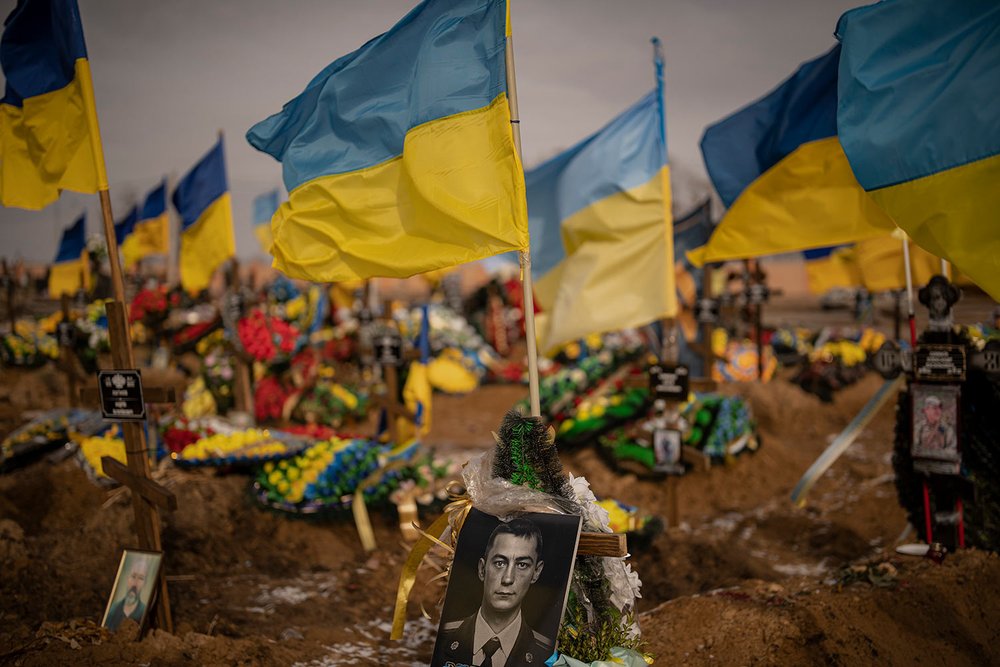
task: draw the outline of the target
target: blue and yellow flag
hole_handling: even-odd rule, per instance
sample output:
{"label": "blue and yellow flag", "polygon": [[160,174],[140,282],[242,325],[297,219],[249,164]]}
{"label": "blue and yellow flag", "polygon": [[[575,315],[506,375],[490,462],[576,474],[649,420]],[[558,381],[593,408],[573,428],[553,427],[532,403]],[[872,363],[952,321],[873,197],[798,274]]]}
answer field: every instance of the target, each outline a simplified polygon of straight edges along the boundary
{"label": "blue and yellow flag", "polygon": [[537,322],[541,348],[544,352],[589,334],[642,325],[677,313],[671,256],[669,167],[663,145],[657,92],[653,90],[595,134],[570,149],[526,173],[533,276],[536,299],[543,311]]}
{"label": "blue and yellow flag", "polygon": [[125,238],[119,241],[126,269],[130,268],[138,261],[148,256],[169,254],[169,217],[166,205],[166,183],[165,181],[147,195],[141,208],[134,209],[130,216],[134,216],[134,220]]}
{"label": "blue and yellow flag", "polygon": [[1000,157],[1000,4],[992,0],[964,0],[960,2],[935,2],[931,0],[888,0],[843,14],[836,30],[843,47],[840,65],[838,125],[843,146],[857,179],[873,198],[918,245],[933,254],[947,259],[993,297],[1000,301]]}
{"label": "blue and yellow flag", "polygon": [[281,161],[289,200],[281,205],[272,220],[274,267],[293,277],[329,283],[378,276],[403,277],[527,247],[528,238],[522,167],[514,147],[506,90],[505,46],[509,28],[506,0],[424,0],[390,30],[328,66],[279,113],[253,126],[246,135],[251,145]]}
{"label": "blue and yellow flag", "polygon": [[89,64],[76,0],[20,0],[7,19],[0,43],[0,61],[6,81],[4,96],[0,103],[0,205],[39,210],[56,200],[63,189],[92,194],[107,186],[99,147],[99,135]]}
{"label": "blue and yellow flag", "polygon": [[173,203],[180,216],[181,226],[180,261],[180,277],[182,288],[191,293],[196,293],[208,287],[216,268],[235,254],[235,246],[231,202],[226,175],[222,137],[216,144],[181,180],[172,196]]}
{"label": "blue and yellow flag", "polygon": [[48,285],[48,290],[51,297],[59,297],[62,293],[75,294],[79,289],[90,290],[90,275],[86,243],[85,215],[84,214],[72,225],[64,230],[54,262],[50,270]]}
{"label": "blue and yellow flag", "polygon": [[253,200],[253,231],[264,252],[270,254],[273,237],[270,224],[273,216],[280,204],[279,192],[277,188],[258,196]]}
{"label": "blue and yellow flag", "polygon": [[120,248],[127,238],[133,233],[138,217],[138,206],[133,206],[124,218],[114,224],[114,229],[116,240],[116,244]]}
{"label": "blue and yellow flag", "polygon": [[806,271],[808,289],[811,293],[820,295],[834,289],[843,288],[854,288],[863,284],[862,276],[853,258],[854,245],[840,245],[806,250],[802,252]]}
{"label": "blue and yellow flag", "polygon": [[839,44],[826,54],[801,65],[794,74],[766,96],[706,129],[700,144],[709,175],[728,210],[707,245],[689,255],[696,264],[760,256],[842,244],[892,232],[894,224],[866,194],[855,179],[837,137],[837,73],[840,51]]}

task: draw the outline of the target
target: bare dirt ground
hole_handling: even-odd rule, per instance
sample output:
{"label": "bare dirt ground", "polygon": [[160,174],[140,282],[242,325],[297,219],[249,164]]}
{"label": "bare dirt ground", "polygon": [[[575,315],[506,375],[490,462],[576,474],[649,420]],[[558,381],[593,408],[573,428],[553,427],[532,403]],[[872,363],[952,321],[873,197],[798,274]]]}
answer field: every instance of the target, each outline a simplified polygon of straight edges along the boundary
{"label": "bare dirt ground", "polygon": [[[800,475],[873,394],[882,381],[870,375],[825,405],[781,378],[767,385],[729,385],[723,391],[748,396],[758,420],[763,447],[729,465],[693,472],[677,481],[680,521],[642,548],[632,547],[633,565],[643,579],[640,623],[658,664],[724,665],[1000,664],[1000,561],[995,554],[968,551],[948,556],[943,564],[895,555],[893,548],[906,523],[896,500],[891,468],[892,408],[887,406],[813,490],[806,508],[794,508],[788,496]],[[407,551],[391,513],[372,515],[380,550],[364,555],[349,516],[317,521],[290,518],[259,508],[249,494],[247,476],[171,471],[166,479],[178,496],[179,510],[163,519],[165,566],[176,627],[174,635],[156,629],[138,642],[126,632],[113,636],[98,628],[122,547],[135,545],[128,497],[95,486],[72,459],[54,464],[43,460],[0,477],[0,664],[43,665],[420,665],[428,662],[436,624],[420,616],[421,604],[432,614],[444,587],[427,582],[436,570],[423,569],[410,609],[406,640],[394,644],[387,640],[398,575]],[[462,457],[488,448],[503,412],[525,393],[521,387],[487,386],[465,397],[436,396],[430,445]],[[616,497],[651,514],[666,515],[666,484],[612,473],[592,448],[563,453],[567,470],[587,476],[598,495]],[[44,369],[25,373],[4,370],[0,390],[0,435],[15,427],[24,411],[63,403],[59,374]]]}

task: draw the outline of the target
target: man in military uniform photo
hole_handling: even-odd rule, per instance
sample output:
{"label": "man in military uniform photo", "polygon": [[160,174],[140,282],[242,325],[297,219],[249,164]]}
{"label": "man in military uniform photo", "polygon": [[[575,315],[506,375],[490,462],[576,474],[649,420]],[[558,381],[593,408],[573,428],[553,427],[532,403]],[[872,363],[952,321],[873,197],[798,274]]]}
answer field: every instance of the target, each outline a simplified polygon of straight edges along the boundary
{"label": "man in military uniform photo", "polygon": [[957,439],[953,426],[942,423],[942,402],[937,396],[928,396],[924,399],[922,408],[923,419],[915,439],[915,450],[925,456],[949,456],[957,453]]}
{"label": "man in military uniform photo", "polygon": [[537,581],[543,569],[541,532],[536,524],[525,518],[516,518],[508,522],[499,524],[490,536],[483,556],[478,561],[478,575],[483,584],[483,594],[480,608],[468,617],[443,624],[437,651],[432,662],[432,667],[454,667],[473,665],[477,667],[518,667],[543,665],[553,652],[554,641],[529,627],[522,616],[522,603],[531,586]]}

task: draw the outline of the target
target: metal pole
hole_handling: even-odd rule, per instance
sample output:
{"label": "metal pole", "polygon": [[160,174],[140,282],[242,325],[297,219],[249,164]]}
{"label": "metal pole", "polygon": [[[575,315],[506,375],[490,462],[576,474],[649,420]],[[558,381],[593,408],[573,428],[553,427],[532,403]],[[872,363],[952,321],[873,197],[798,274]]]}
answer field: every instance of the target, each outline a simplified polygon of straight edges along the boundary
{"label": "metal pole", "polygon": [[911,348],[915,348],[916,344],[916,335],[914,305],[910,255],[908,238],[904,233],[903,240],[904,268],[907,294],[907,305],[910,336]]}
{"label": "metal pole", "polygon": [[[540,402],[537,345],[532,284],[530,247],[519,252],[519,257],[523,294],[523,303],[527,349],[531,416],[541,417]],[[508,34],[506,41],[506,70],[508,99],[515,150],[522,169],[523,165],[516,86],[513,45],[512,35]]]}

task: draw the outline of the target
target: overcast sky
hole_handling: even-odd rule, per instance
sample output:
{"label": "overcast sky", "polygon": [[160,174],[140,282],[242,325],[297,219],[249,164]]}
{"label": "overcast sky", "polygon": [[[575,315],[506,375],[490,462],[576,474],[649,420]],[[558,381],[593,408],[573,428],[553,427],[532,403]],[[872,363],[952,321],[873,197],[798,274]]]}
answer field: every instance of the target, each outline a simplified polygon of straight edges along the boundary
{"label": "overcast sky", "polygon": [[[93,76],[116,219],[165,175],[176,181],[213,143],[218,129],[224,131],[239,256],[248,258],[264,256],[251,232],[251,200],[259,193],[282,184],[279,163],[248,146],[243,135],[252,124],[279,110],[323,67],[389,28],[416,3],[408,0],[79,0]],[[842,0],[512,0],[512,16],[524,156],[528,168],[592,133],[655,85],[649,38],[657,34],[665,44],[668,141],[676,199],[685,206],[701,197],[707,182],[698,144],[703,128],[767,92],[804,61],[829,49],[838,16],[861,2]],[[42,213],[0,208],[0,255],[49,262],[54,256],[60,230],[87,209],[89,232],[101,231],[97,197],[66,194]],[[15,0],[0,0],[0,15],[8,15]]]}

